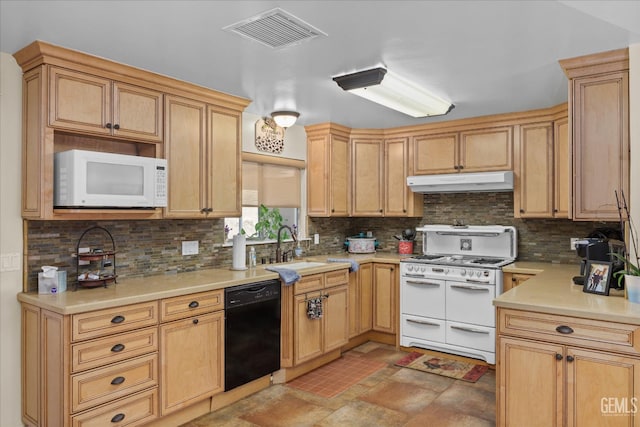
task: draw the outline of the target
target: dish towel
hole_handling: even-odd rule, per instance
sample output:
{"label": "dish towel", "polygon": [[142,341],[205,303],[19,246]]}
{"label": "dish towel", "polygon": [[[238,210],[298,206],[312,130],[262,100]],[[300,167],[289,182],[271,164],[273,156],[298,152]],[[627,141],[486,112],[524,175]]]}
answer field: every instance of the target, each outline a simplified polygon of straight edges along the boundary
{"label": "dish towel", "polygon": [[359,265],[357,261],[347,258],[329,258],[328,257],[327,262],[340,262],[349,263],[351,264],[350,271],[350,272],[354,272],[358,271],[359,267]]}
{"label": "dish towel", "polygon": [[288,286],[293,284],[300,280],[301,276],[294,270],[285,268],[273,267],[266,267],[265,270],[271,271],[275,272],[279,274],[280,278],[284,283],[284,284]]}
{"label": "dish towel", "polygon": [[322,301],[322,297],[318,297],[316,298],[312,298],[307,300],[307,317],[311,320],[319,319],[322,318],[323,312]]}

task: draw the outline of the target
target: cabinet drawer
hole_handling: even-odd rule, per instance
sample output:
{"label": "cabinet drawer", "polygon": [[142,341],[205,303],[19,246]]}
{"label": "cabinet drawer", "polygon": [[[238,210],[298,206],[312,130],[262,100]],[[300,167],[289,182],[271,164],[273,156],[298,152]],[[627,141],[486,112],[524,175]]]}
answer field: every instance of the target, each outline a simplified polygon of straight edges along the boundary
{"label": "cabinet drawer", "polygon": [[339,270],[325,273],[325,287],[331,287],[339,285],[348,284],[349,280],[349,274],[348,270]]}
{"label": "cabinet drawer", "polygon": [[636,355],[640,354],[640,327],[635,325],[557,315],[506,309],[499,309],[498,334],[507,335],[531,339],[537,339],[562,344],[577,345],[585,347],[632,354]]}
{"label": "cabinet drawer", "polygon": [[158,390],[155,388],[128,397],[72,417],[71,422],[71,427],[101,427],[105,426],[132,427],[144,424],[156,418],[158,414]]}
{"label": "cabinet drawer", "polygon": [[156,325],[158,320],[157,307],[157,302],[152,302],[136,304],[125,306],[72,315],[72,341],[94,338],[149,326]]}
{"label": "cabinet drawer", "polygon": [[158,349],[158,332],[157,327],[151,327],[140,330],[111,336],[94,340],[79,343],[72,346],[72,372],[77,372],[106,365],[139,356],[148,353],[156,352]]}
{"label": "cabinet drawer", "polygon": [[165,322],[184,318],[224,309],[223,290],[217,290],[192,294],[171,298],[164,299],[160,301],[160,321]]}
{"label": "cabinet drawer", "polygon": [[72,390],[72,412],[81,411],[92,407],[157,385],[157,374],[158,366],[156,353],[123,362],[107,367],[72,376],[71,384]]}
{"label": "cabinet drawer", "polygon": [[325,274],[315,274],[313,275],[303,276],[299,281],[295,283],[294,287],[294,294],[297,295],[305,292],[309,292],[323,289],[325,282]]}

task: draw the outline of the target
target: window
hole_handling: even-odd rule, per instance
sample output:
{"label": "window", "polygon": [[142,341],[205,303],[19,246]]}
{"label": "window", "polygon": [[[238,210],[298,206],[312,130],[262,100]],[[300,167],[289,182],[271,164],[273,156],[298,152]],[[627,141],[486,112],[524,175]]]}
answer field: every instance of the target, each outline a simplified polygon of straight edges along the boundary
{"label": "window", "polygon": [[277,208],[283,218],[282,224],[284,225],[300,227],[301,195],[302,190],[301,169],[294,166],[244,161],[242,177],[242,216],[238,218],[225,218],[225,226],[228,231],[227,240],[242,230],[247,237],[262,240],[266,236],[259,236],[256,232],[256,224],[260,221],[259,208],[261,204],[270,209]]}

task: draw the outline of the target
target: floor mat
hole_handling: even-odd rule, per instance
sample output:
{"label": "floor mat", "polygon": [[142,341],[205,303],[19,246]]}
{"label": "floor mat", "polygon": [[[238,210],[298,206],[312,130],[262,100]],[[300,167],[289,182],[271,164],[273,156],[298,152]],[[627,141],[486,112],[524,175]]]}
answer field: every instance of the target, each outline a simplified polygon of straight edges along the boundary
{"label": "floor mat", "polygon": [[291,381],[286,385],[293,388],[308,392],[327,398],[333,397],[341,393],[353,385],[361,381],[370,375],[387,366],[385,363],[361,357],[347,355]]}
{"label": "floor mat", "polygon": [[475,382],[487,372],[489,366],[476,364],[468,362],[416,352],[412,352],[395,363],[395,365],[444,376],[471,382]]}

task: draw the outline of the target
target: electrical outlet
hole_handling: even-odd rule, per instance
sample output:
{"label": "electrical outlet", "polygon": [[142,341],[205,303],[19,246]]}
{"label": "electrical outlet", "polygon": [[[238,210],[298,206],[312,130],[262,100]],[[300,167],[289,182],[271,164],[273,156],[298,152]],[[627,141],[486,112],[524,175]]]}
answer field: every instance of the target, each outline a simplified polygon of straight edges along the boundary
{"label": "electrical outlet", "polygon": [[182,244],[182,254],[183,256],[188,255],[197,255],[199,252],[199,242],[197,241],[183,241]]}
{"label": "electrical outlet", "polygon": [[319,234],[317,233],[315,234],[314,235],[314,244],[319,244],[320,240],[319,238]]}
{"label": "electrical outlet", "polygon": [[570,238],[570,248],[573,250],[577,249],[576,248],[576,242],[582,239],[578,238]]}

